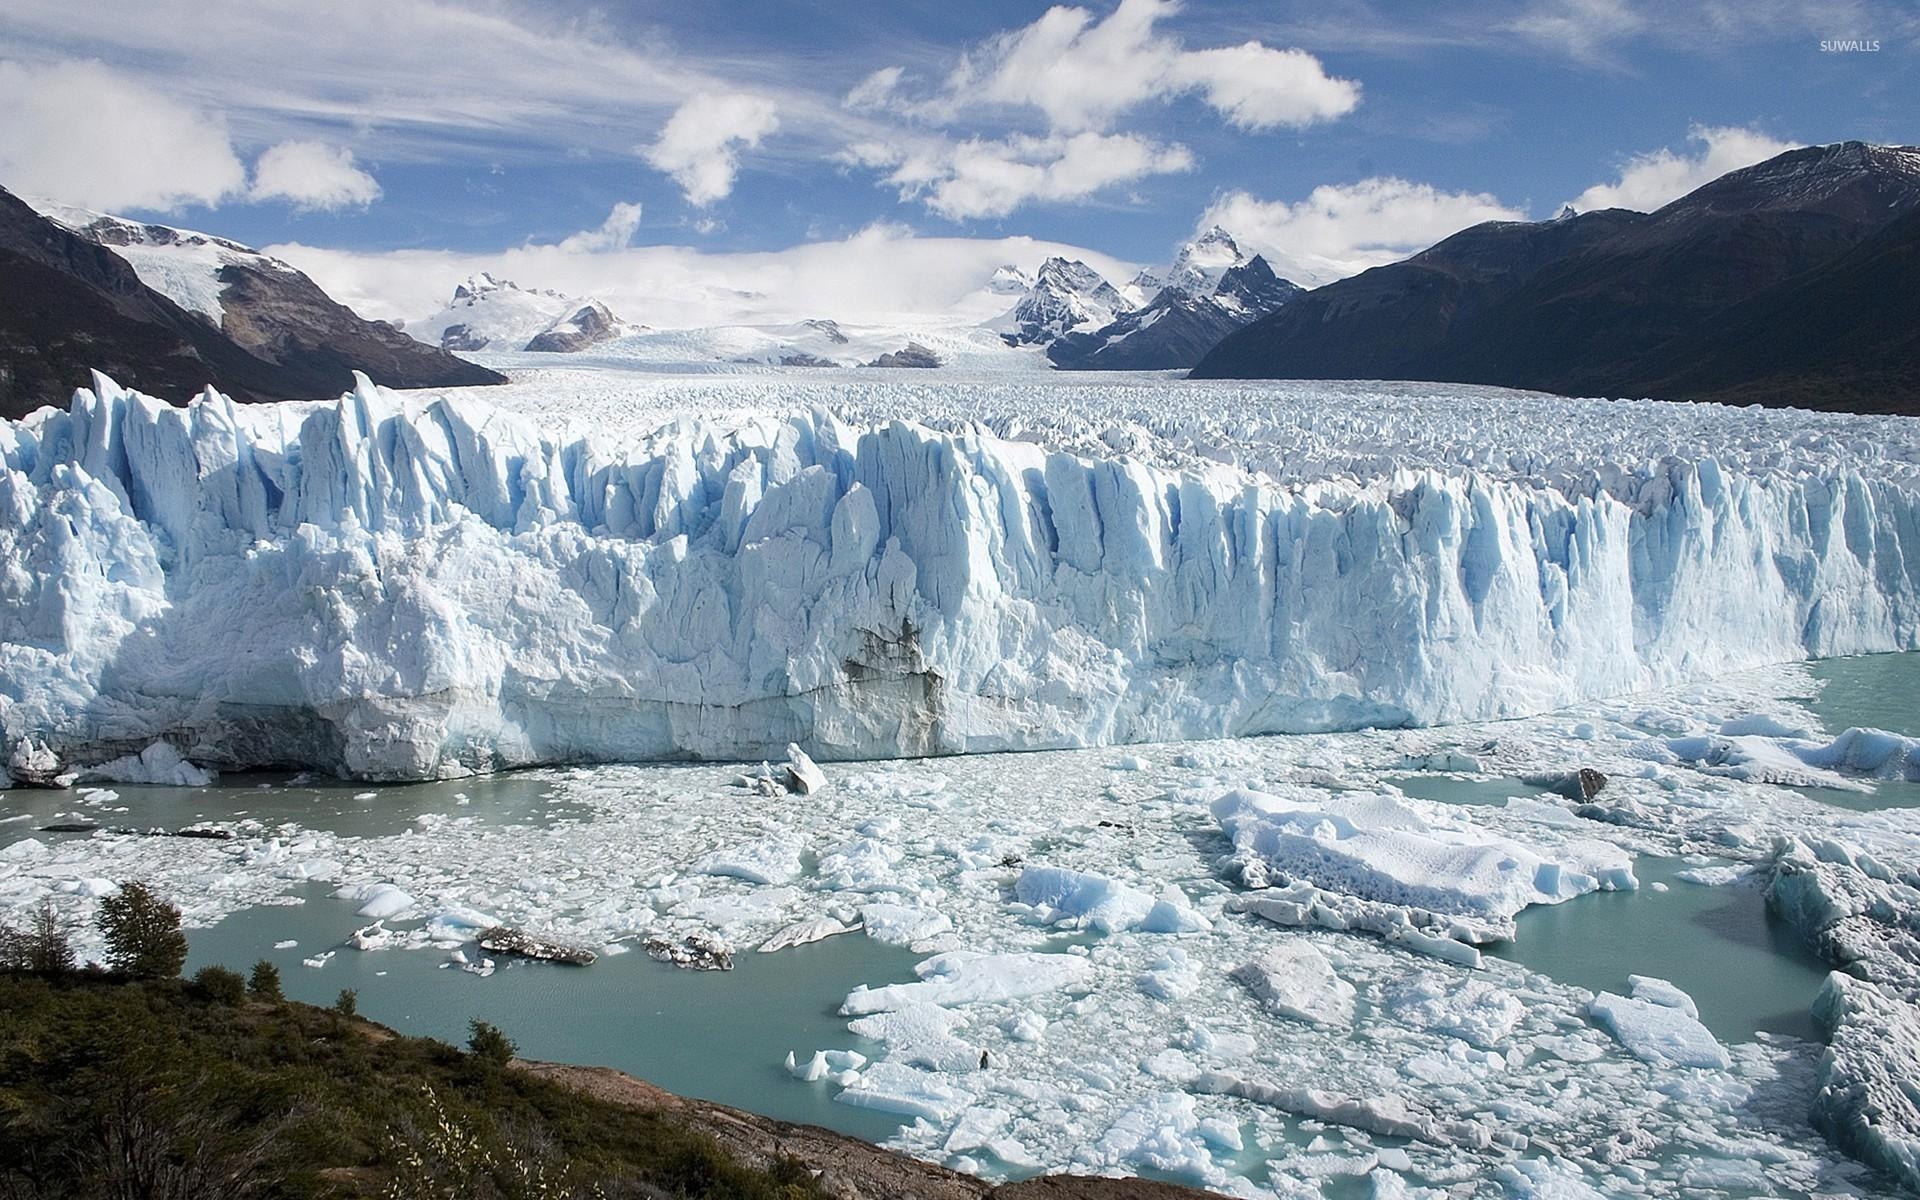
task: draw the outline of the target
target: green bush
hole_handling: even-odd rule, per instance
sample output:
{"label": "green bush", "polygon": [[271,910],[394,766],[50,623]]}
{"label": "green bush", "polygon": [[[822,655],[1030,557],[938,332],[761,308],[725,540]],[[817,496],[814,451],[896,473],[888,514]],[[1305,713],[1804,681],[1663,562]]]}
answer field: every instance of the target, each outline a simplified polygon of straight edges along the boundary
{"label": "green bush", "polygon": [[254,964],[247,982],[247,990],[252,997],[258,1000],[274,1003],[279,1003],[284,999],[279,968],[269,960],[261,959]]}
{"label": "green bush", "polygon": [[333,1011],[340,1016],[346,1018],[353,1018],[357,1016],[357,990],[346,988],[340,991],[333,1006]]}
{"label": "green bush", "polygon": [[464,1200],[660,1200],[817,1200],[822,1194],[803,1165],[783,1161],[759,1171],[729,1157],[712,1138],[666,1113],[611,1102],[523,1070],[473,1069],[477,1057],[436,1041],[340,1021],[336,1013],[296,1002],[210,1006],[196,998],[201,984],[174,979],[135,981],[75,972],[64,976],[0,976],[0,1197],[192,1197],[196,1200],[328,1200],[456,1196]]}
{"label": "green bush", "polygon": [[181,912],[146,884],[132,880],[122,886],[117,894],[102,899],[97,923],[107,942],[107,963],[114,971],[138,978],[171,978],[179,975],[187,959],[187,940],[181,929]]}
{"label": "green bush", "polygon": [[196,972],[191,981],[191,990],[202,999],[212,1003],[232,1005],[238,1005],[244,1002],[246,997],[246,980],[236,972],[222,966],[209,965]]}
{"label": "green bush", "polygon": [[469,1053],[485,1063],[505,1067],[517,1053],[517,1046],[498,1027],[476,1018],[470,1021]]}

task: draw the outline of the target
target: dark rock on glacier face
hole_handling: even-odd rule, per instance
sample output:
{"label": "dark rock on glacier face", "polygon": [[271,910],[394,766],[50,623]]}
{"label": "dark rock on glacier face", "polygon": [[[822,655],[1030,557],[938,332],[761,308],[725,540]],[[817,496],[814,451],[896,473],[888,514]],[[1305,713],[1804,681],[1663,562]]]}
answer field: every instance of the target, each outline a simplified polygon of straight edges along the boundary
{"label": "dark rock on glacier face", "polygon": [[527,342],[524,349],[530,352],[574,353],[620,336],[620,324],[607,307],[598,301],[590,301]]}
{"label": "dark rock on glacier face", "polygon": [[934,351],[916,342],[909,342],[903,349],[883,354],[865,365],[874,368],[894,368],[925,369],[936,368],[942,365],[942,361]]}

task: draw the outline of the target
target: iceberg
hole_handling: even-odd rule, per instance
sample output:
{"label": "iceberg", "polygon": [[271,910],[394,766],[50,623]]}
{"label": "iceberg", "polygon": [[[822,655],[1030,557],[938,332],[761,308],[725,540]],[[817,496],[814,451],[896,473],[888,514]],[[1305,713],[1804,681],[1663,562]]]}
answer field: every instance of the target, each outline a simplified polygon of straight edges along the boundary
{"label": "iceberg", "polygon": [[1772,662],[1920,646],[1920,500],[1908,476],[1798,451],[1789,471],[1758,455],[1668,457],[1637,466],[1504,474],[1450,464],[1289,482],[1203,461],[1184,466],[1110,450],[1093,458],[972,427],[944,430],[900,420],[851,425],[824,411],[569,436],[469,397],[404,395],[362,383],[336,402],[245,406],[210,391],[180,409],[98,377],[69,404],[0,428],[0,719],[9,748],[30,740],[81,766],[139,753],[158,739],[210,769],[295,765],[368,780],[443,778],[530,764],[699,757],[844,759],[1098,745],[1505,718]]}

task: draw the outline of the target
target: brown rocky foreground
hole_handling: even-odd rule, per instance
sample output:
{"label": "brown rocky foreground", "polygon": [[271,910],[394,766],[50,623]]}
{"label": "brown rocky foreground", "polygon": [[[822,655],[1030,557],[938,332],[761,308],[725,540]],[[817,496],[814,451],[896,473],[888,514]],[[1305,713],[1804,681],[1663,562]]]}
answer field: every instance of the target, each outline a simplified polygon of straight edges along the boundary
{"label": "brown rocky foreground", "polygon": [[819,1127],[779,1121],[706,1101],[679,1096],[612,1069],[518,1060],[513,1067],[573,1088],[606,1102],[666,1113],[713,1137],[731,1155],[751,1166],[764,1168],[783,1156],[799,1160],[817,1173],[819,1185],[838,1200],[1185,1200],[1213,1194],[1149,1180],[1054,1175],[998,1186]]}

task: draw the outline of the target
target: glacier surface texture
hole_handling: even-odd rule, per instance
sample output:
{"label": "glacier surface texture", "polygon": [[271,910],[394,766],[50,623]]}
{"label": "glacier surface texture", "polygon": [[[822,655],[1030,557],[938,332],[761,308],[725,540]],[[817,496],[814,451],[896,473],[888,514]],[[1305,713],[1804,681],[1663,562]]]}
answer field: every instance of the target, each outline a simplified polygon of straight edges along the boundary
{"label": "glacier surface texture", "polygon": [[[1551,470],[1496,470],[1383,454],[1377,470],[1300,472],[1193,456],[1180,463],[1011,434],[983,422],[945,428],[816,410],[575,436],[467,397],[396,394],[366,384],[334,403],[243,407],[211,393],[178,409],[98,378],[69,405],[0,427],[0,717],[9,747],[31,738],[79,765],[139,752],[163,737],[196,763],[312,767],[351,777],[409,780],[552,762],[779,756],[791,741],[826,760],[1043,748],[1498,719],[1785,660],[1920,647],[1920,486],[1908,461],[1873,470],[1815,438],[1775,458],[1699,440],[1695,452],[1582,460],[1583,429],[1563,425]],[[1584,404],[1595,427],[1669,406]]]}

